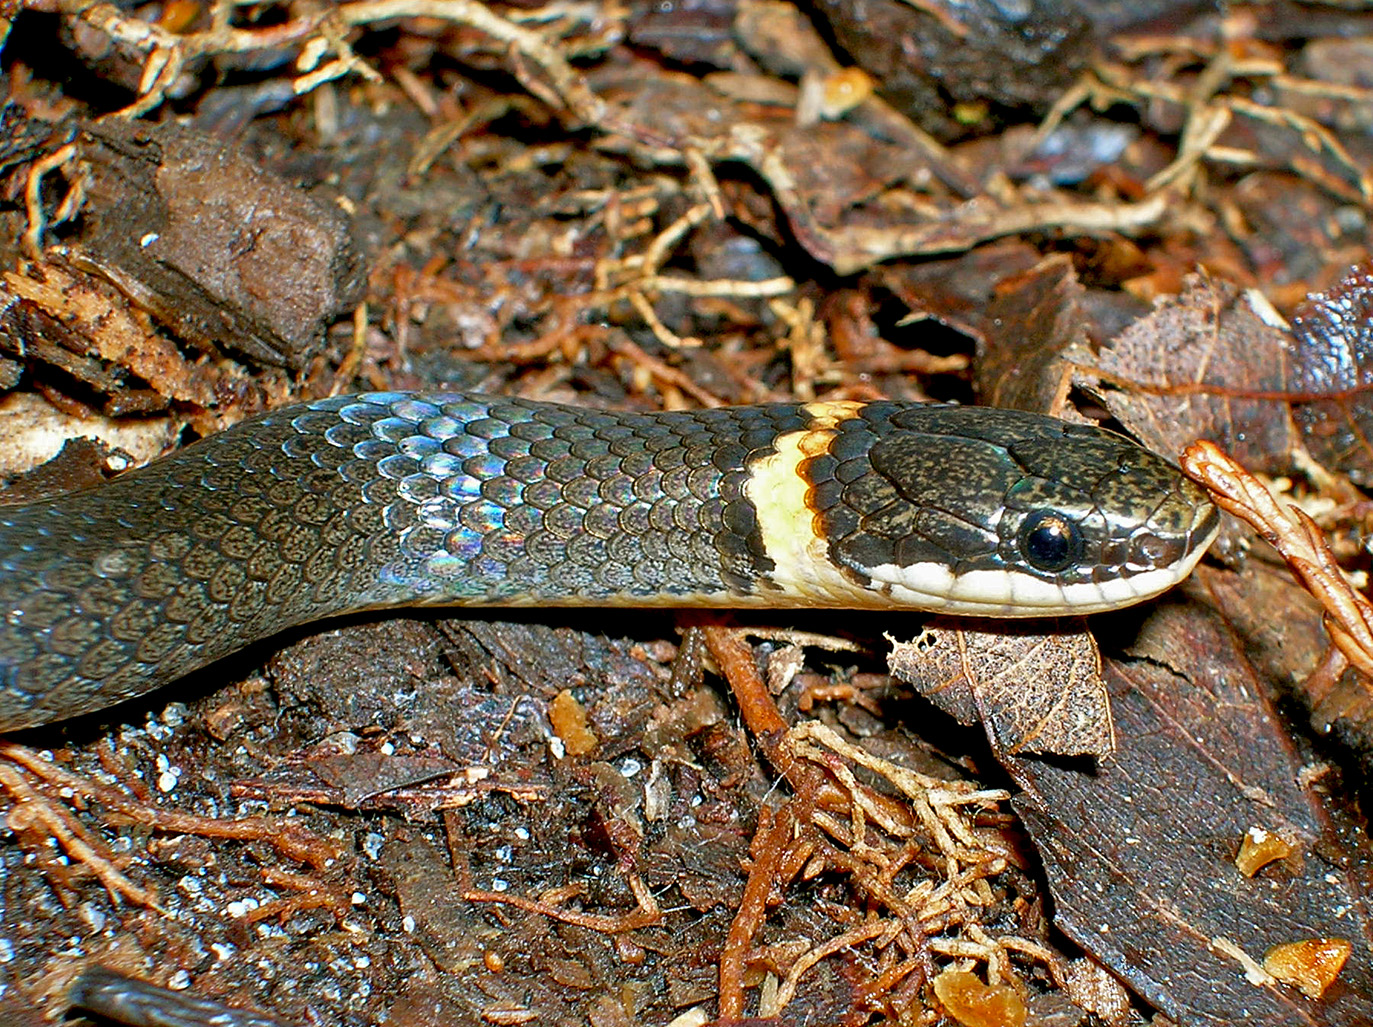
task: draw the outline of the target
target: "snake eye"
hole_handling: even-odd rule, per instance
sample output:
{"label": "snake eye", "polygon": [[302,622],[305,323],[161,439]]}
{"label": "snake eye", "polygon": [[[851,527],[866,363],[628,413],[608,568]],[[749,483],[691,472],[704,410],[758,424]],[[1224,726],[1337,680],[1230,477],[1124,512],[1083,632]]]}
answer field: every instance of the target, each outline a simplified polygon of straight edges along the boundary
{"label": "snake eye", "polygon": [[1055,510],[1039,510],[1029,515],[1022,524],[1019,534],[1019,547],[1022,554],[1031,566],[1044,572],[1057,572],[1063,570],[1080,559],[1083,546],[1081,532],[1076,523]]}

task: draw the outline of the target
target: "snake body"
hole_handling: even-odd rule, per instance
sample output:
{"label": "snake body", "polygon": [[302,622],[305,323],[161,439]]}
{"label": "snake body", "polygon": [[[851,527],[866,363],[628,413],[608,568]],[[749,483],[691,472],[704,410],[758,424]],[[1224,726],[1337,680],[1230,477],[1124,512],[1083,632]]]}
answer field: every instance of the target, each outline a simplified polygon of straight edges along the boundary
{"label": "snake body", "polygon": [[1164,461],[1114,433],[1013,411],[890,402],[829,402],[660,413],[609,412],[517,399],[461,394],[371,393],[291,406],[254,418],[96,488],[26,505],[0,507],[0,731],[22,728],[95,710],[149,691],[284,628],[355,611],[417,605],[633,605],[899,608],[1009,617],[1090,613],[1156,596],[1186,575],[1215,535],[1219,515],[1203,493]]}

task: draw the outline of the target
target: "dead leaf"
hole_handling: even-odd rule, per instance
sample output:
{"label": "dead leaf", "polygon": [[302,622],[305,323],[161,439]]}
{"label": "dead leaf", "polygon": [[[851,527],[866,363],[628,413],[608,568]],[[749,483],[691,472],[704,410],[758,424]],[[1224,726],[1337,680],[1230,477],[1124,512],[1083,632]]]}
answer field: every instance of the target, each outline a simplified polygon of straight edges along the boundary
{"label": "dead leaf", "polygon": [[[1246,979],[1266,951],[1295,937],[1369,937],[1372,932],[1355,875],[1314,855],[1348,846],[1330,833],[1317,793],[1301,789],[1301,769],[1238,640],[1221,619],[1191,604],[1165,603],[1148,619],[1131,651],[1134,662],[1104,661],[1104,671],[1118,732],[1130,741],[1088,775],[1075,767],[1013,756],[1002,761],[1025,793],[1013,801],[1044,860],[1059,928],[1175,1022],[1206,1027],[1340,1025],[1373,1021],[1373,967],[1366,944],[1357,945],[1337,987],[1318,1005],[1288,989]],[[1233,865],[1240,835],[1256,822],[1299,842],[1310,855],[1298,866],[1276,865],[1251,880]]]}
{"label": "dead leaf", "polygon": [[1095,356],[1082,352],[1074,383],[1100,397],[1113,416],[1129,426],[1146,447],[1165,454],[1173,454],[1200,436],[1214,439],[1244,462],[1271,470],[1290,469],[1297,441],[1282,398],[1289,381],[1294,341],[1259,293],[1240,291],[1204,276],[1189,276],[1181,294],[1161,302],[1152,313],[1133,324]]}
{"label": "dead leaf", "polygon": [[1066,255],[1052,255],[1025,272],[1002,279],[987,312],[987,333],[985,344],[978,347],[977,384],[983,399],[988,405],[1055,414],[1062,412],[1071,382],[1071,367],[1065,355],[1072,347],[1086,345],[1085,319],[1081,310],[1084,291]]}
{"label": "dead leaf", "polygon": [[1181,295],[1165,301],[1150,315],[1132,325],[1095,358],[1083,352],[1076,382],[1098,394],[1117,418],[1130,425],[1144,443],[1160,452],[1175,452],[1196,437],[1211,438],[1246,465],[1277,474],[1302,470],[1302,449],[1326,468],[1344,473],[1361,486],[1373,480],[1373,333],[1373,263],[1353,267],[1330,292],[1311,296],[1297,310],[1290,325],[1258,290],[1243,290],[1200,276],[1190,276]]}
{"label": "dead leaf", "polygon": [[1323,466],[1345,472],[1360,485],[1373,485],[1373,449],[1368,441],[1373,435],[1373,264],[1366,263],[1351,269],[1329,293],[1310,296],[1293,316],[1293,331],[1299,344],[1291,386],[1294,391],[1318,397],[1295,405],[1293,414],[1308,450]]}
{"label": "dead leaf", "polygon": [[888,661],[892,674],[914,687],[961,723],[972,724],[980,718],[994,747],[1003,754],[1028,753],[1107,756],[1115,750],[1115,739],[1109,703],[1101,677],[1100,658],[1094,638],[1076,621],[1045,632],[1043,625],[1010,624],[971,629],[963,622],[936,622],[912,642],[895,643]]}

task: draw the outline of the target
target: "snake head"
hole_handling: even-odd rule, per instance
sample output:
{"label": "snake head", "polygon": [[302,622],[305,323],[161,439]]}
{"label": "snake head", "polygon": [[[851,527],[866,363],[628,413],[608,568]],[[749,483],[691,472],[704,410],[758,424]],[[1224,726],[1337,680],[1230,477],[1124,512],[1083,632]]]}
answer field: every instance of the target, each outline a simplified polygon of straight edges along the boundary
{"label": "snake head", "polygon": [[874,402],[837,426],[825,458],[809,460],[802,471],[813,483],[808,497],[829,558],[856,585],[881,594],[893,605],[968,615],[1019,617],[1085,614],[1127,606],[1166,591],[1189,573],[1218,532],[1219,514],[1205,493],[1164,460],[1114,432],[1021,412],[945,406],[914,407]]}

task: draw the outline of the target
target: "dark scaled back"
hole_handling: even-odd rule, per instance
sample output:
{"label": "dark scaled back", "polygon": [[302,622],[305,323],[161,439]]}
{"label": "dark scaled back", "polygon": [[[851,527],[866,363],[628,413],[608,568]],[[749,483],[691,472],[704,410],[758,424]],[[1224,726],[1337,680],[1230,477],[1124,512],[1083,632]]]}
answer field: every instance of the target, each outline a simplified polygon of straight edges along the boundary
{"label": "dark scaled back", "polygon": [[[150,690],[284,628],[352,611],[417,604],[492,605],[680,604],[879,605],[886,601],[870,569],[929,564],[941,575],[1018,567],[1054,580],[1116,580],[1194,553],[1203,498],[1162,461],[1111,434],[1014,412],[887,403],[778,405],[650,414],[607,412],[520,400],[456,394],[380,393],[332,398],[268,413],[90,491],[0,510],[0,731],[70,716]],[[901,599],[925,610],[941,605],[937,586]],[[1039,608],[1006,600],[993,613],[1024,617]],[[1126,589],[1112,591],[1100,608],[1131,600]],[[1060,570],[1057,541],[1074,555]]]}
{"label": "dark scaled back", "polygon": [[744,488],[746,462],[806,420],[797,407],[777,406],[648,415],[620,414],[510,399],[397,393],[335,398],[271,413],[196,444],[95,490],[0,512],[0,647],[0,730],[74,713],[148,690],[148,680],[169,681],[286,627],[360,609],[412,604],[575,603],[749,593],[770,568]]}

